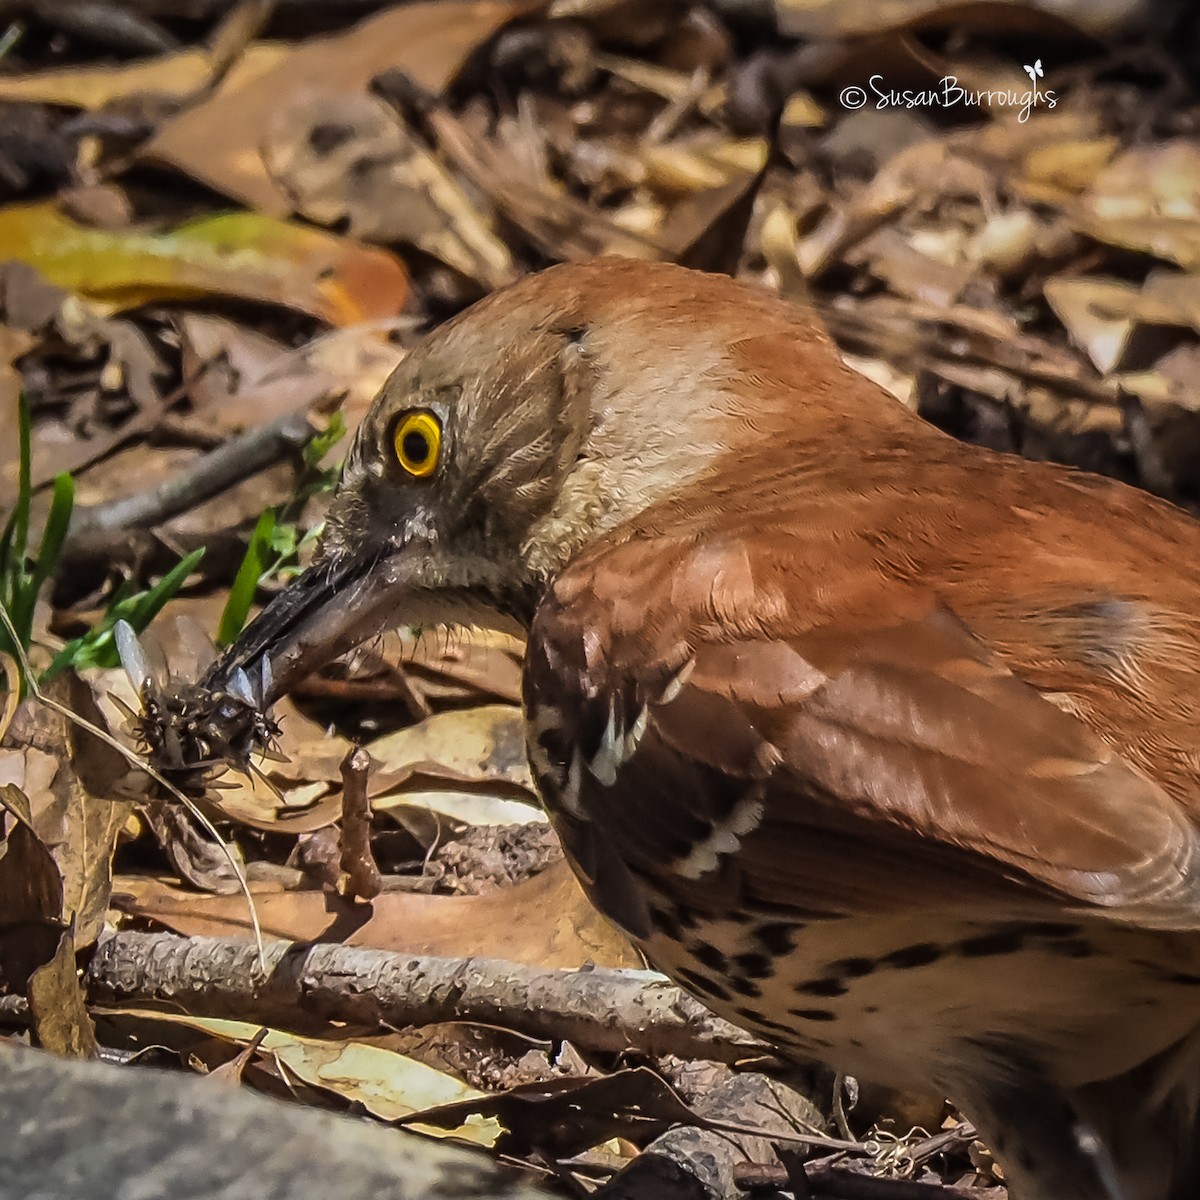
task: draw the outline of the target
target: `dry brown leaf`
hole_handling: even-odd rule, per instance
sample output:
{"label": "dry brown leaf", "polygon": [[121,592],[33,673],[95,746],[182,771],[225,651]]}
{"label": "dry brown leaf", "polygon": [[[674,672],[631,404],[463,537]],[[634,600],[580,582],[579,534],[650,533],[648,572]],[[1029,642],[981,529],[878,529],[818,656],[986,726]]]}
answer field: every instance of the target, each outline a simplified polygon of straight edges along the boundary
{"label": "dry brown leaf", "polygon": [[64,1057],[94,1058],[98,1050],[94,1027],[85,1004],[83,990],[76,964],[76,939],[72,927],[63,932],[53,958],[30,975],[28,987],[28,997],[33,1024],[38,1043],[46,1050]]}
{"label": "dry brown leaf", "polygon": [[469,629],[439,627],[418,633],[405,628],[384,635],[380,655],[387,662],[402,662],[410,680],[429,696],[462,698],[498,699],[519,705],[521,698],[521,677],[524,642],[511,634],[479,628]]}
{"label": "dry brown leaf", "polygon": [[0,246],[59,286],[122,309],[157,301],[221,295],[285,305],[339,326],[392,317],[401,310],[409,289],[403,265],[390,252],[302,225],[251,212],[236,212],[203,218],[170,230],[89,228],[66,217],[55,202],[10,205],[0,210]]}
{"label": "dry brown leaf", "polygon": [[[542,252],[558,260],[583,261],[602,254],[620,254],[636,258],[663,259],[663,249],[654,239],[628,234],[609,214],[569,193],[558,179],[545,170],[545,164],[533,163],[514,138],[490,140],[442,105],[424,112],[424,122],[439,151],[468,181],[487,195],[494,206]],[[390,73],[381,82],[381,89],[396,88],[399,81]],[[405,92],[409,84],[404,80],[397,90]]]}
{"label": "dry brown leaf", "polygon": [[1076,277],[1060,276],[1046,281],[1043,289],[1047,300],[1075,343],[1085,350],[1098,370],[1106,374],[1120,367],[1135,331],[1142,326],[1154,325],[1190,328],[1200,334],[1200,275],[1153,272],[1141,287],[1113,278],[1096,276]]}
{"label": "dry brown leaf", "polygon": [[297,353],[282,342],[213,313],[185,312],[178,317],[184,378],[196,378],[188,394],[197,417],[220,433],[235,434],[288,413],[305,404],[315,405],[333,393],[335,382],[320,372],[310,370]]}
{"label": "dry brown leaf", "polygon": [[[10,784],[16,786],[28,796],[41,797],[49,792],[58,769],[59,757],[50,752],[31,745],[0,748],[0,785]],[[5,728],[10,723],[17,710],[17,694],[15,690],[5,693],[6,710],[11,708],[11,713],[6,712]],[[6,657],[5,668],[11,662],[15,673],[15,660]]]}
{"label": "dry brown leaf", "polygon": [[[27,331],[0,324],[0,412],[7,414],[15,412],[18,397],[23,385],[22,375],[13,364],[37,344],[38,340]],[[5,460],[15,461],[17,453],[17,439],[11,437],[2,452]]]}
{"label": "dry brown leaf", "polygon": [[35,821],[62,870],[66,911],[74,916],[78,947],[90,945],[100,933],[108,908],[113,854],[118,836],[132,808],[128,802],[90,794],[70,763],[64,761],[55,777],[52,802],[35,808]]}
{"label": "dry brown leaf", "polygon": [[[55,915],[74,920],[78,948],[91,944],[100,931],[108,905],[113,852],[119,832],[132,809],[128,801],[112,799],[114,785],[128,773],[125,760],[96,737],[46,707],[27,707],[30,719],[19,733],[29,743],[20,752],[28,781],[45,778],[47,755],[54,758],[54,773],[47,787],[44,783],[29,796],[32,828],[61,872],[62,912]],[[78,715],[102,728],[105,719],[84,681],[67,674],[50,686],[56,699]]]}
{"label": "dry brown leaf", "polygon": [[744,177],[752,176],[761,170],[766,160],[769,147],[763,138],[738,139],[706,137],[702,140],[679,141],[643,147],[641,153],[645,171],[645,183],[649,187],[674,197],[720,188]]}
{"label": "dry brown leaf", "polygon": [[420,86],[436,93],[443,89],[475,48],[515,15],[529,8],[528,4],[492,2],[488,0],[427,1],[386,10],[341,34],[310,39],[298,45],[271,69],[247,81],[226,80],[209,99],[190,108],[163,126],[142,152],[143,159],[168,164],[265,213],[281,216],[291,211],[291,199],[268,174],[261,152],[284,96],[288,103],[308,106],[326,97],[365,93],[372,78],[388,68],[403,68]]}
{"label": "dry brown leaf", "polygon": [[341,812],[340,794],[332,783],[323,781],[287,786],[266,782],[256,773],[248,776],[229,774],[222,777],[220,790],[215,793],[214,804],[222,817],[244,826],[269,833],[302,834],[311,833],[335,824]]}
{"label": "dry brown leaf", "polygon": [[1062,217],[1042,221],[1027,209],[1018,207],[986,216],[982,224],[971,234],[963,248],[964,257],[977,269],[1002,277],[1018,278],[1028,273],[1038,259],[1053,260],[1060,257],[1075,235]]}
{"label": "dry brown leaf", "polygon": [[[542,967],[576,968],[588,962],[612,967],[641,966],[641,959],[621,934],[592,908],[564,861],[529,880],[486,896],[439,896],[386,892],[369,905],[351,905],[326,893],[270,891],[251,887],[264,937],[303,941],[330,941],[415,954],[495,957]],[[171,930],[189,936],[249,936],[250,926],[244,897],[200,895],[172,883],[146,876],[121,876],[114,886],[115,903],[125,912],[156,921]]]}
{"label": "dry brown leaf", "polygon": [[[111,1019],[129,1018],[152,1027],[156,1023],[187,1027],[236,1045],[248,1045],[256,1041],[260,1049],[309,1085],[333,1093],[384,1120],[395,1121],[425,1109],[482,1098],[486,1094],[442,1072],[386,1048],[361,1041],[327,1040],[302,1036],[235,1020],[131,1009],[103,1009],[104,1015]],[[468,1119],[453,1129],[415,1124],[413,1128],[435,1137],[453,1137],[485,1146],[491,1146],[502,1129],[493,1118]]]}
{"label": "dry brown leaf", "polygon": [[291,199],[296,211],[320,225],[344,227],[350,234],[376,243],[413,245],[491,290],[513,281],[517,272],[510,252],[455,179],[401,121],[392,108],[373,96],[345,95],[282,109],[273,122],[263,159],[273,179]]}
{"label": "dry brown leaf", "polygon": [[1093,183],[1115,154],[1119,145],[1116,138],[1096,136],[1049,141],[1034,147],[1024,159],[1014,183],[1023,198],[1031,202],[1062,204],[1077,196]]}
{"label": "dry brown leaf", "polygon": [[856,193],[852,200],[835,208],[820,225],[800,242],[798,254],[805,276],[811,278],[820,274],[834,261],[929,192],[932,180],[937,180],[942,193],[974,192],[978,196],[990,188],[990,175],[982,167],[954,153],[951,144],[945,139],[929,139],[914,144],[895,154],[869,184]]}
{"label": "dry brown leaf", "polygon": [[[0,652],[0,670],[3,674],[5,691],[0,696],[0,746],[2,744],[20,703],[20,694],[17,682],[21,677],[20,668],[15,658],[5,652]],[[16,756],[4,750],[0,755],[0,784],[10,783],[22,786],[26,767],[23,760],[19,764],[13,763],[9,765],[9,759]],[[20,773],[11,777],[5,777],[8,770]]]}
{"label": "dry brown leaf", "polygon": [[[109,66],[71,66],[36,72],[0,77],[0,100],[30,103],[39,103],[94,110],[131,97],[152,96],[184,99],[210,82],[213,70],[212,56],[206,51],[186,50],[181,52]],[[226,86],[242,87],[277,64],[291,49],[284,43],[264,43],[249,46],[230,73]]]}
{"label": "dry brown leaf", "polygon": [[1183,139],[1125,151],[1102,172],[1080,202],[1076,214],[1078,228],[1107,244],[1147,252],[1193,270],[1200,270],[1200,149],[1193,141]]}
{"label": "dry brown leaf", "polygon": [[449,822],[470,825],[523,825],[547,820],[544,812],[535,802],[516,799],[510,794],[484,789],[448,788],[432,789],[406,788],[374,799],[372,805],[374,811],[387,813],[411,830],[418,821],[420,828],[429,828],[430,818],[422,820],[420,814],[429,814],[436,822],[434,834],[443,826],[442,818]]}
{"label": "dry brown leaf", "polygon": [[505,705],[488,705],[439,713],[418,724],[387,735],[368,744],[367,748],[377,764],[371,780],[372,797],[393,791],[416,776],[465,783],[503,783],[526,790],[531,796],[535,795],[526,757],[523,713],[518,707]]}
{"label": "dry brown leaf", "polygon": [[1200,346],[1179,346],[1162,358],[1149,371],[1122,373],[1117,377],[1123,390],[1130,392],[1150,404],[1170,405],[1195,411],[1200,408]]}
{"label": "dry brown leaf", "polygon": [[32,974],[54,957],[63,929],[63,893],[61,872],[34,829],[29,798],[16,785],[0,784],[0,832],[8,831],[0,842],[0,976],[9,992],[23,993]]}
{"label": "dry brown leaf", "polygon": [[404,317],[365,322],[330,330],[302,346],[294,348],[214,314],[190,312],[179,316],[185,378],[199,376],[190,393],[197,416],[224,431],[237,432],[263,423],[305,405],[325,411],[337,404],[351,435],[383,383],[404,357],[404,349],[391,340],[388,334],[407,323]]}
{"label": "dry brown leaf", "polygon": [[982,28],[993,33],[999,30],[1023,32],[1063,32],[1070,25],[1096,35],[1112,35],[1123,28],[1145,8],[1141,0],[1028,0],[1020,5],[1004,0],[971,0],[967,3],[944,0],[775,0],[774,6],[781,31],[791,36],[834,39],[877,34],[883,30],[914,25]]}
{"label": "dry brown leaf", "polygon": [[1024,332],[1011,314],[959,304],[949,309],[882,295],[862,301],[843,301],[821,310],[839,343],[868,358],[882,358],[898,368],[925,368],[950,381],[1008,402],[1017,399],[1024,388],[1044,384],[1056,390],[1059,396],[1111,406],[1116,404],[1116,389],[1109,381],[1097,380],[1094,370],[1075,353],[1054,342]]}
{"label": "dry brown leaf", "polygon": [[[926,238],[923,244],[920,231],[902,231],[893,225],[876,231],[846,256],[851,264],[865,263],[874,275],[883,280],[893,293],[931,304],[949,306],[956,302],[974,275],[974,266],[964,259],[965,230],[953,228],[941,231],[942,239]],[[944,240],[952,240],[955,244],[947,251]]]}

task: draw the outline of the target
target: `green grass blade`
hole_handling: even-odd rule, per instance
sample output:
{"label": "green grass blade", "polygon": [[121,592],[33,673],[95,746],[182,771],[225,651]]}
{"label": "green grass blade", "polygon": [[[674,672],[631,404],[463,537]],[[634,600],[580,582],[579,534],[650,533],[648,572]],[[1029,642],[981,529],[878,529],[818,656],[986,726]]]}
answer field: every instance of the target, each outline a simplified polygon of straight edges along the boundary
{"label": "green grass blade", "polygon": [[110,605],[102,622],[92,630],[66,644],[39,679],[46,684],[67,667],[114,667],[120,660],[111,631],[118,620],[124,619],[140,634],[165,605],[178,591],[204,555],[204,548],[199,548],[185,557],[151,589],[133,596],[127,596],[118,603]]}
{"label": "green grass blade", "polygon": [[[198,548],[186,556],[152,588],[138,596],[130,614],[125,618],[133,628],[135,633],[141,633],[182,586],[204,556],[205,548]],[[111,623],[106,617],[106,624],[116,623],[113,616]]]}
{"label": "green grass blade", "polygon": [[[4,604],[22,649],[29,649],[38,585],[28,568],[27,555],[32,493],[30,413],[27,398],[22,393],[18,398],[19,465],[18,494],[0,539],[0,601]],[[11,653],[10,639],[6,631],[0,638],[0,644]]]}
{"label": "green grass blade", "polygon": [[34,593],[39,592],[43,584],[55,573],[68,530],[74,502],[74,481],[68,473],[61,473],[54,480],[52,502],[43,533],[33,574]]}
{"label": "green grass blade", "polygon": [[217,639],[221,646],[232,644],[244,626],[255,597],[259,583],[270,561],[275,557],[272,547],[272,539],[275,532],[276,514],[273,509],[267,509],[261,515],[251,535],[247,549],[232,586],[219,623]]}
{"label": "green grass blade", "polygon": [[19,464],[18,496],[13,515],[14,525],[12,548],[14,560],[21,565],[27,552],[30,514],[32,502],[31,431],[31,416],[27,397],[22,392],[18,398]]}

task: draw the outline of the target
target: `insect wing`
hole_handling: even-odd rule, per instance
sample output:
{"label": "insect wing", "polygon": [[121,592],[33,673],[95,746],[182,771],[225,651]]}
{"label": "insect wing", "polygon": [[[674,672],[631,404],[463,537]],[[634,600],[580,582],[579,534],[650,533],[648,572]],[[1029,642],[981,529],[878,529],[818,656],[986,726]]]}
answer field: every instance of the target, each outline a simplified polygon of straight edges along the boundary
{"label": "insect wing", "polygon": [[123,668],[136,694],[144,705],[146,696],[156,694],[157,690],[154,676],[146,653],[131,625],[123,620],[118,620],[113,627],[113,639]]}

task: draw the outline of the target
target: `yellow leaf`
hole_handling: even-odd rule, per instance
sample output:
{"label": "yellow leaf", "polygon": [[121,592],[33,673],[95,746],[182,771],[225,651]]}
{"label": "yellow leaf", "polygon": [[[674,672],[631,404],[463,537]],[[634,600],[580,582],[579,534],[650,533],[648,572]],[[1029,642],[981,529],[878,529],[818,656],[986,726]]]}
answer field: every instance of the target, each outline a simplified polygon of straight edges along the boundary
{"label": "yellow leaf", "polygon": [[[393,1121],[431,1107],[483,1098],[486,1094],[444,1073],[391,1050],[361,1042],[309,1038],[270,1028],[258,1046],[306,1083],[334,1093],[351,1102],[356,1102],[382,1120]],[[133,1009],[109,1009],[106,1013],[185,1026],[232,1043],[246,1045],[258,1036],[262,1027],[252,1023]],[[409,1127],[436,1137],[456,1137],[483,1146],[492,1146],[503,1129],[495,1118],[471,1117],[457,1128],[450,1130],[417,1124]]]}
{"label": "yellow leaf", "polygon": [[215,294],[286,305],[340,326],[387,317],[400,311],[408,291],[407,276],[399,260],[386,251],[300,225],[250,212],[237,212],[199,220],[170,231],[154,232],[136,228],[113,231],[79,225],[67,217],[51,202],[0,208],[0,259],[16,259],[29,264],[58,286],[122,307]]}

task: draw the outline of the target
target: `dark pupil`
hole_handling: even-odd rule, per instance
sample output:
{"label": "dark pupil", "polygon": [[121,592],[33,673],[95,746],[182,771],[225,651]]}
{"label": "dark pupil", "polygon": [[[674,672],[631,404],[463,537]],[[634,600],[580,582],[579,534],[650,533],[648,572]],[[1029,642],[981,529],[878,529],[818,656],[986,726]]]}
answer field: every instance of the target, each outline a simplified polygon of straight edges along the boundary
{"label": "dark pupil", "polygon": [[430,446],[426,435],[418,431],[414,430],[404,433],[402,444],[405,457],[415,465],[423,465],[430,455]]}

